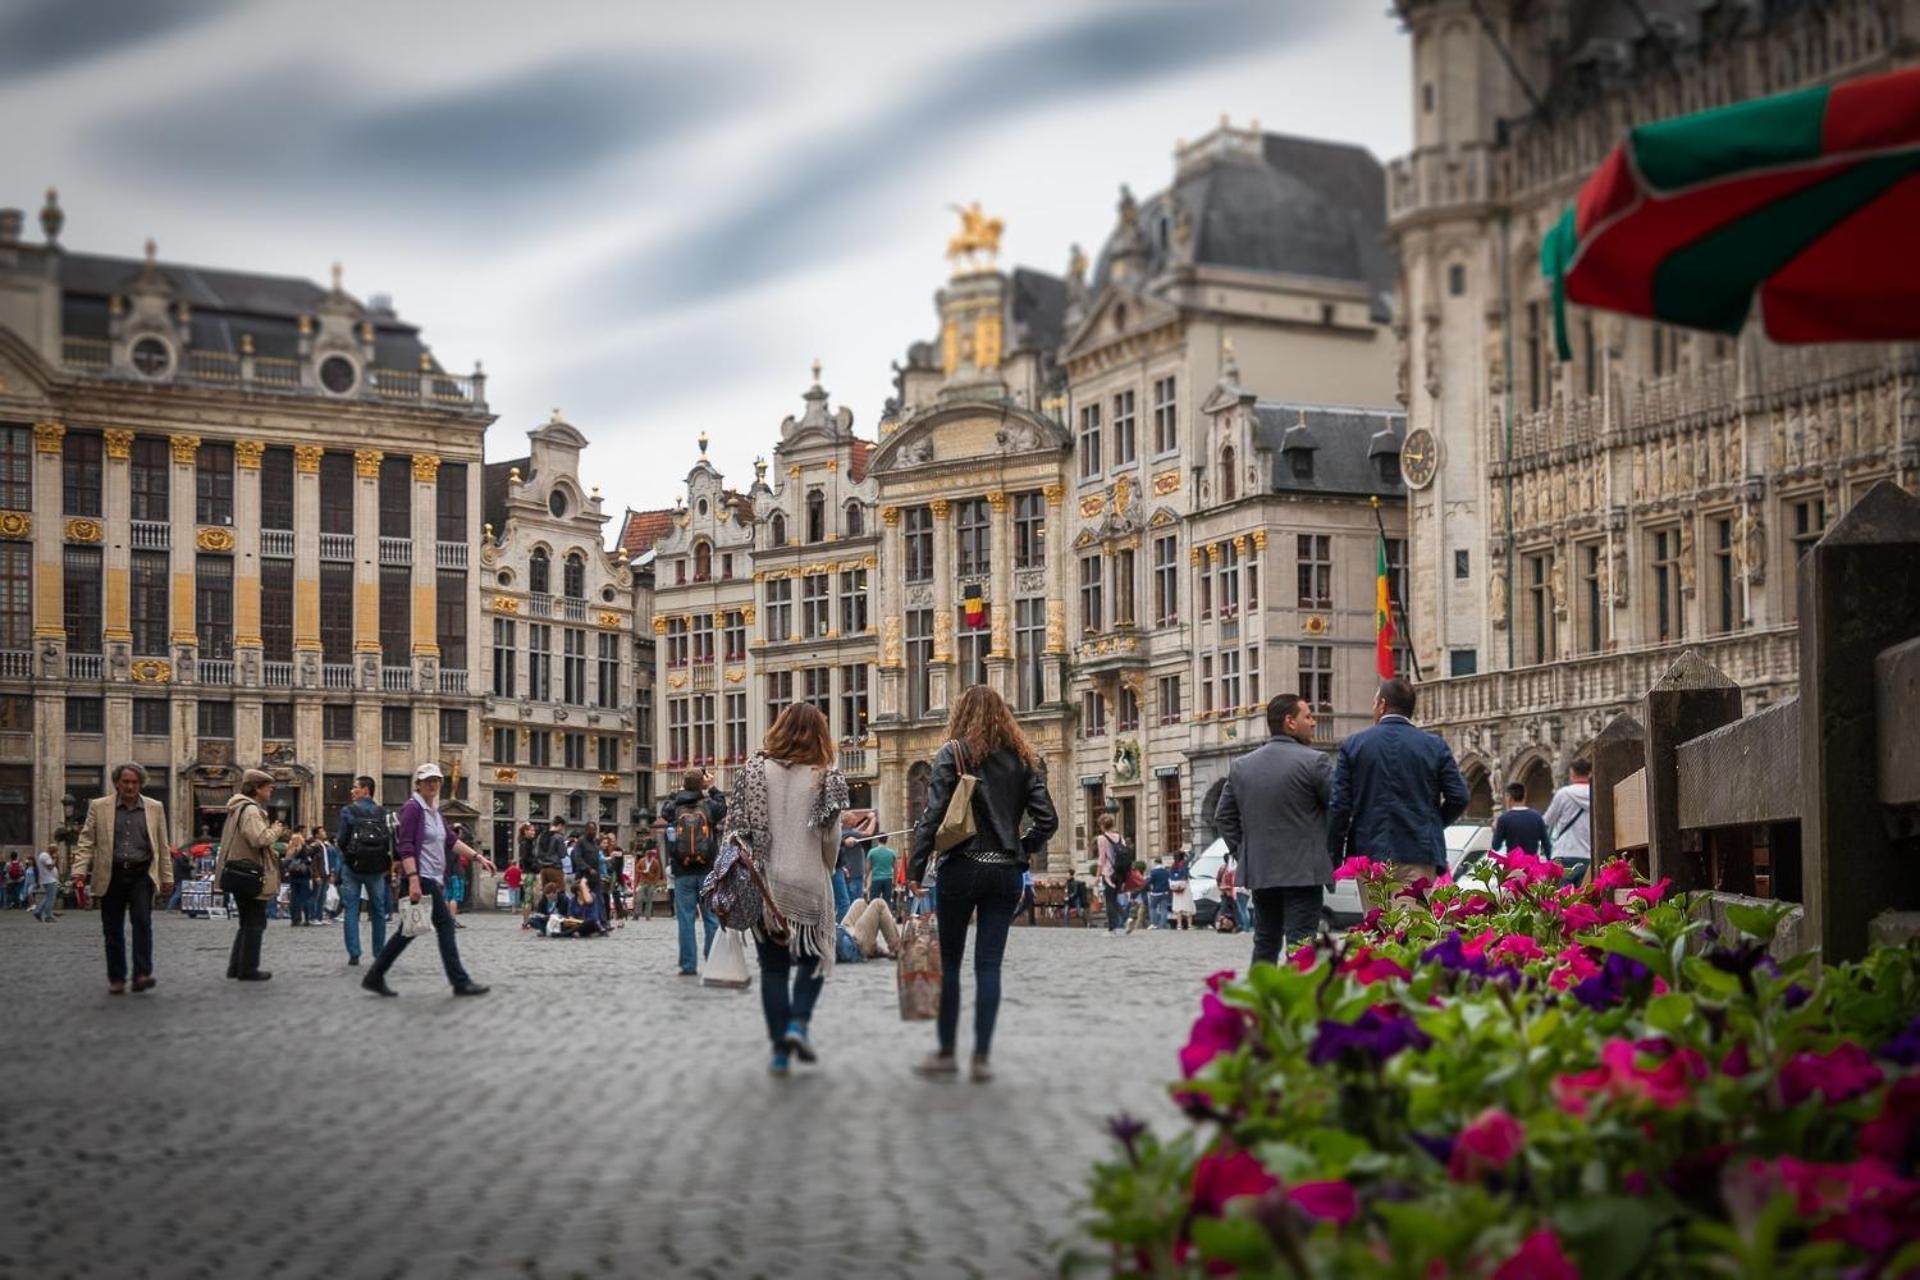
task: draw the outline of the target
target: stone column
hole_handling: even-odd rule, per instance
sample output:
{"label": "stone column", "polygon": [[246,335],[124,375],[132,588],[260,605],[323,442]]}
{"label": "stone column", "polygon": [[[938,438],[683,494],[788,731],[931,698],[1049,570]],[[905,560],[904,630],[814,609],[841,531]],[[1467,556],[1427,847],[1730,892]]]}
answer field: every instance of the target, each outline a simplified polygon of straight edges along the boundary
{"label": "stone column", "polygon": [[195,608],[195,562],[197,547],[195,466],[200,439],[194,435],[174,434],[170,438],[172,466],[169,485],[170,557],[172,576],[171,630],[175,657],[173,676],[176,681],[196,681],[197,635]]}
{"label": "stone column", "polygon": [[876,670],[878,683],[873,717],[874,721],[896,721],[903,715],[903,567],[904,563],[903,536],[900,529],[901,511],[897,506],[886,506],[881,510],[882,538],[874,589],[875,622],[881,635]]}
{"label": "stone column", "polygon": [[29,515],[34,561],[31,670],[34,675],[34,727],[38,758],[33,762],[34,774],[32,827],[36,848],[44,847],[64,818],[62,806],[66,757],[64,708],[65,654],[63,581],[62,472],[64,425],[54,422],[35,423],[32,490],[34,509]]}
{"label": "stone column", "polygon": [[125,430],[103,431],[104,458],[102,507],[103,541],[103,647],[108,681],[104,699],[104,743],[108,765],[132,758],[131,690],[128,683],[131,662],[130,595],[131,490],[130,460],[133,432]]}
{"label": "stone column", "polygon": [[[294,570],[293,625],[296,687],[305,690],[319,690],[323,685],[319,617],[319,472],[325,449],[320,446],[297,446],[294,450]],[[316,727],[312,740],[314,754],[302,758],[318,759],[320,736]],[[305,751],[307,735],[299,725],[295,728],[301,751]],[[307,709],[303,703],[298,716]]]}
{"label": "stone column", "polygon": [[[380,641],[378,482],[383,451],[373,449],[355,450],[354,535],[354,619],[355,689],[364,692],[379,692],[383,660]],[[365,733],[365,716],[356,712],[356,737]],[[377,710],[372,731],[372,741],[380,741]]]}
{"label": "stone column", "polygon": [[258,717],[259,690],[263,685],[261,619],[260,529],[261,521],[261,457],[264,446],[258,440],[238,440],[234,442],[233,607],[237,685],[248,692],[242,695],[243,702],[236,707],[236,714]]}
{"label": "stone column", "polygon": [[[414,687],[423,694],[437,696],[440,652],[437,640],[437,475],[441,460],[437,455],[422,453],[413,455],[412,584],[411,652]],[[437,741],[437,717],[434,729]],[[436,757],[424,754],[423,759]]]}
{"label": "stone column", "polygon": [[1047,590],[1046,631],[1043,668],[1045,701],[1052,705],[1064,700],[1064,665],[1067,655],[1066,578],[1069,543],[1063,510],[1064,486],[1058,482],[1044,487],[1046,504]]}
{"label": "stone column", "polygon": [[991,573],[989,586],[990,636],[987,666],[989,685],[1011,704],[1014,700],[1012,631],[1014,623],[1013,530],[1009,494],[996,490],[986,495],[992,511],[992,553],[990,557]]}
{"label": "stone column", "polygon": [[932,663],[930,669],[929,712],[945,713],[957,691],[954,645],[955,611],[954,590],[957,562],[951,523],[952,502],[938,497],[929,504],[932,520],[934,572],[934,589]]}

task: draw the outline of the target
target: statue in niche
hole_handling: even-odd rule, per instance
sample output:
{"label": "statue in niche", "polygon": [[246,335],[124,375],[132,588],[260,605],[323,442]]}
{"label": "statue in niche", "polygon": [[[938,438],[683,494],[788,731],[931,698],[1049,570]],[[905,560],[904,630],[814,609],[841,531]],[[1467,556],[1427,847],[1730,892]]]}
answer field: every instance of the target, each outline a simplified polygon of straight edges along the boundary
{"label": "statue in niche", "polygon": [[1437,315],[1429,315],[1423,322],[1423,344],[1424,386],[1430,397],[1438,398],[1441,388],[1441,352],[1439,330],[1439,321]]}
{"label": "statue in niche", "polygon": [[1011,419],[995,431],[996,445],[1004,452],[1023,452],[1035,449],[1039,444],[1038,433],[1032,423]]}
{"label": "statue in niche", "polygon": [[924,434],[902,446],[900,455],[902,462],[908,465],[924,464],[933,461],[933,445],[930,436]]}
{"label": "statue in niche", "polygon": [[1489,614],[1493,627],[1497,630],[1504,630],[1508,623],[1507,598],[1507,574],[1503,556],[1495,556],[1490,559],[1489,590]]}
{"label": "statue in niche", "polygon": [[1566,559],[1556,551],[1554,555],[1550,572],[1549,587],[1553,603],[1552,607],[1555,617],[1563,619],[1568,616],[1569,606]]}
{"label": "statue in niche", "polygon": [[1695,594],[1697,584],[1694,558],[1695,540],[1692,519],[1682,519],[1679,530],[1678,565],[1681,582],[1682,593],[1689,596]]}
{"label": "statue in niche", "polygon": [[1624,540],[1616,539],[1612,544],[1610,557],[1611,599],[1614,607],[1625,607],[1629,602],[1629,584],[1627,550]]}

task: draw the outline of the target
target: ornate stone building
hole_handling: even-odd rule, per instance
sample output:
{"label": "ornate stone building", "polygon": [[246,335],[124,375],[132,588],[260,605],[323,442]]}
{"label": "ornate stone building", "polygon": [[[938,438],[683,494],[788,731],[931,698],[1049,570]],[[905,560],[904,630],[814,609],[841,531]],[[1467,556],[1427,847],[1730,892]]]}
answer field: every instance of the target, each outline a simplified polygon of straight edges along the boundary
{"label": "ornate stone building", "polygon": [[605,514],[598,487],[587,487],[580,477],[586,438],[555,411],[551,420],[527,434],[532,450],[523,457],[487,464],[481,551],[483,635],[482,809],[490,815],[489,848],[510,851],[518,824],[530,820],[542,826],[555,814],[624,839],[631,834],[635,803],[634,762],[639,698],[632,687],[635,583],[624,545],[604,546]]}
{"label": "ornate stone building", "polygon": [[872,731],[878,634],[875,590],[879,572],[879,533],[874,484],[867,471],[873,444],[854,435],[851,409],[830,410],[817,363],[801,417],[784,419],[773,455],[777,487],[754,502],[756,541],[752,574],[759,597],[758,633],[750,635],[752,683],[727,685],[723,719],[737,700],[747,715],[750,753],[781,710],[795,701],[811,702],[828,717],[855,807],[870,806],[877,769],[877,742]]}
{"label": "ornate stone building", "polygon": [[1878,478],[1913,486],[1920,468],[1920,387],[1912,348],[1775,348],[1752,326],[1738,341],[1569,308],[1572,362],[1553,359],[1550,299],[1537,262],[1540,239],[1586,177],[1632,124],[1880,70],[1910,59],[1920,20],[1912,3],[1842,0],[1827,4],[1570,3],[1486,5],[1487,30],[1469,0],[1402,0],[1396,7],[1412,38],[1415,151],[1389,168],[1388,212],[1403,264],[1401,325],[1409,357],[1412,636],[1428,679],[1421,716],[1451,739],[1484,811],[1505,781],[1520,778],[1537,800],[1612,714],[1631,705],[1684,648],[1696,648],[1762,702],[1794,691],[1795,562],[1800,551]]}
{"label": "ornate stone building", "polygon": [[[1065,330],[1057,360],[1068,382],[1062,418],[1074,435],[1067,496],[1072,666],[1065,697],[1074,723],[1070,797],[1059,779],[1053,787],[1075,850],[1089,847],[1096,813],[1111,806],[1128,838],[1145,851],[1172,851],[1209,840],[1214,758],[1264,738],[1263,697],[1294,687],[1296,639],[1311,639],[1310,662],[1332,653],[1343,698],[1359,691],[1352,667],[1371,671],[1373,544],[1358,535],[1374,524],[1361,498],[1378,491],[1397,507],[1397,484],[1326,490],[1305,507],[1274,495],[1295,485],[1252,410],[1253,392],[1314,414],[1323,471],[1338,476],[1372,444],[1380,412],[1326,415],[1321,406],[1392,405],[1397,345],[1389,325],[1396,262],[1384,236],[1384,171],[1364,148],[1239,128],[1225,121],[1197,141],[1176,146],[1170,186],[1138,202],[1126,188],[1090,281],[1076,248],[1065,281]],[[1304,634],[1278,584],[1289,580],[1296,519],[1322,539],[1324,509],[1338,510],[1330,573],[1339,572],[1339,596],[1314,613],[1322,629]],[[1326,672],[1314,666],[1299,676],[1317,683]],[[1364,565],[1367,583],[1348,590]]]}
{"label": "ornate stone building", "polygon": [[480,505],[484,378],[445,372],[412,326],[378,298],[366,303],[310,281],[164,263],[149,244],[144,261],[68,252],[57,243],[64,215],[49,192],[39,243],[25,243],[18,210],[0,210],[0,847],[43,843],[63,820],[63,805],[103,793],[107,766],[129,758],[143,764],[179,838],[216,824],[241,768],[263,762],[281,781],[274,808],[299,823],[329,819],[357,773],[380,777],[387,801],[403,800],[419,759],[467,766],[454,791],[464,798],[476,764],[478,600],[468,573]]}

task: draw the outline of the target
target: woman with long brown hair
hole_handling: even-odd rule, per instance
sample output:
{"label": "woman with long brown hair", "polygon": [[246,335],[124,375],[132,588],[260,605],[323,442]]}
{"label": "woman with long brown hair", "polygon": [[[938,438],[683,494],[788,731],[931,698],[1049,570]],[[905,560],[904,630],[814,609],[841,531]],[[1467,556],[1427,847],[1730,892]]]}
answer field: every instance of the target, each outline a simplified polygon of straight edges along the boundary
{"label": "woman with long brown hair", "polygon": [[970,804],[977,834],[939,855],[937,915],[943,974],[938,1022],[938,1049],[916,1068],[924,1075],[945,1076],[958,1071],[955,1048],[960,1000],[959,975],[966,948],[968,920],[977,915],[974,963],[976,998],[972,1077],[981,1083],[991,1078],[990,1048],[1001,995],[1001,965],[1012,920],[1020,900],[1023,875],[1035,853],[1042,852],[1059,825],[1039,759],[1002,698],[986,685],[964,689],[952,710],[948,740],[934,761],[926,806],[915,827],[908,875],[916,898],[935,854],[935,837],[963,772],[978,779]]}
{"label": "woman with long brown hair", "polygon": [[769,921],[780,920],[783,930],[769,923],[755,930],[763,1009],[772,1048],[769,1071],[785,1076],[792,1056],[809,1063],[817,1059],[808,1033],[814,1006],[835,959],[836,921],[831,875],[839,852],[839,815],[848,808],[848,788],[843,774],[834,766],[835,750],[826,716],[809,703],[794,703],[781,712],[754,758],[742,769],[726,808],[725,831],[743,837],[766,885]]}

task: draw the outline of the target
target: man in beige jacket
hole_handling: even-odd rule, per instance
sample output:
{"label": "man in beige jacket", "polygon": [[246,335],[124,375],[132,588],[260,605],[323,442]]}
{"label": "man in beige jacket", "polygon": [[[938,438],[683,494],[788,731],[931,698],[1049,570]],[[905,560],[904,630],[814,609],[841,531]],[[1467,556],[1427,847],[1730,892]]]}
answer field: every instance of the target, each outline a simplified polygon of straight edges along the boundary
{"label": "man in beige jacket", "polygon": [[77,886],[91,882],[99,906],[105,940],[110,995],[123,994],[127,985],[126,924],[132,918],[132,988],[137,994],[155,987],[151,918],[155,893],[171,892],[172,866],[162,803],[141,794],[147,773],[138,763],[116,765],[112,776],[113,792],[91,801],[75,847],[72,877]]}

